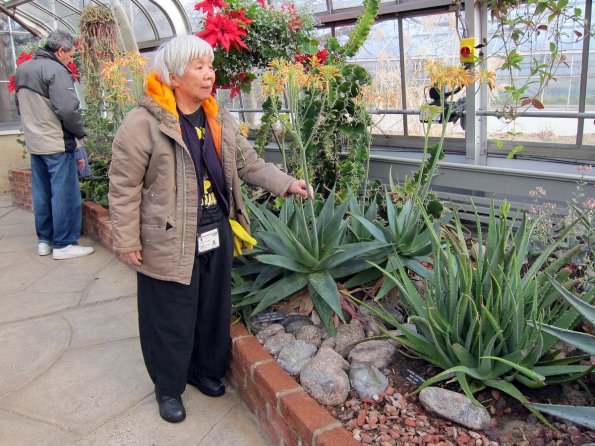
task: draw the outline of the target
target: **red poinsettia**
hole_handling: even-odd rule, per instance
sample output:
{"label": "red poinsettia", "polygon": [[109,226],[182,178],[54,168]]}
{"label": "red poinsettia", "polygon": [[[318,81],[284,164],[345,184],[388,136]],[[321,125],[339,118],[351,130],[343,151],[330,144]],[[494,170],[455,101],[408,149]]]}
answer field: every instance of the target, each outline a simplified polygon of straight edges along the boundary
{"label": "red poinsettia", "polygon": [[297,53],[293,56],[295,61],[304,65],[310,66],[312,63],[314,57],[316,57],[318,64],[324,64],[329,54],[329,52],[325,49],[317,51],[316,55],[304,54]]}
{"label": "red poinsettia", "polygon": [[221,9],[227,7],[227,4],[222,0],[205,0],[194,5],[194,9],[198,11],[202,11],[206,12],[208,16],[213,15],[216,7]]}
{"label": "red poinsettia", "polygon": [[33,55],[33,51],[29,51],[31,52],[21,52],[17,60],[16,59],[16,64],[17,66],[20,65],[26,61],[32,59]]}
{"label": "red poinsettia", "polygon": [[249,49],[242,40],[242,37],[246,37],[247,33],[238,22],[230,19],[224,15],[219,14],[208,17],[206,21],[204,30],[196,34],[197,36],[202,38],[215,48],[217,44],[221,44],[227,53],[228,53],[232,45],[237,51],[241,48]]}
{"label": "red poinsettia", "polygon": [[266,9],[266,1],[264,0],[257,0],[261,7],[262,7]]}
{"label": "red poinsettia", "polygon": [[[22,64],[27,61],[32,59],[34,51],[32,50],[28,52],[21,52],[19,56],[16,61],[16,65],[18,66]],[[78,73],[78,69],[75,62],[70,62],[67,66],[71,73],[73,80],[78,82],[80,77]],[[14,74],[9,77],[9,82],[7,88],[10,92],[14,92],[16,89],[15,78]]]}
{"label": "red poinsettia", "polygon": [[237,22],[241,22],[247,25],[254,22],[254,20],[250,19],[249,18],[245,16],[245,12],[244,8],[242,8],[238,10],[230,11],[227,15],[227,17],[232,20],[236,20]]}
{"label": "red poinsettia", "polygon": [[73,61],[67,65],[67,68],[70,70],[71,74],[72,77],[74,81],[78,82],[80,78],[78,71],[78,69],[76,63]]}

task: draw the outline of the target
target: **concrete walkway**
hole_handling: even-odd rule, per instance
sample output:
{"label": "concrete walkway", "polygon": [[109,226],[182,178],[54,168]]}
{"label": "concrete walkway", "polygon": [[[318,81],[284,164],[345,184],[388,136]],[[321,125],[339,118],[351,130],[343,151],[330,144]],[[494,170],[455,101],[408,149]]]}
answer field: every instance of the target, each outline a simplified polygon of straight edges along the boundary
{"label": "concrete walkway", "polygon": [[138,338],[135,273],[102,247],[83,237],[82,244],[94,246],[96,252],[88,257],[58,261],[36,255],[36,240],[32,213],[12,206],[10,195],[0,195],[0,446],[78,445],[209,446],[268,446],[252,415],[232,388],[222,398],[208,398],[189,385],[183,395],[188,417],[182,424],[170,424],[160,419],[151,382],[144,367]]}

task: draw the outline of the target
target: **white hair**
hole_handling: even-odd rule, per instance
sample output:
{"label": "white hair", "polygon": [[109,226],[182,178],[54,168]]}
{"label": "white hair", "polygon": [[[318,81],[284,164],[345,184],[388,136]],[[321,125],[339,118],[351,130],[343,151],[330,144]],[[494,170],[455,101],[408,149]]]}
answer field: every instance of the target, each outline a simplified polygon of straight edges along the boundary
{"label": "white hair", "polygon": [[182,76],[187,65],[193,60],[202,57],[209,57],[212,61],[214,57],[213,50],[207,42],[200,38],[194,35],[181,35],[173,38],[159,47],[154,58],[153,69],[164,83],[170,86],[169,74],[172,73]]}

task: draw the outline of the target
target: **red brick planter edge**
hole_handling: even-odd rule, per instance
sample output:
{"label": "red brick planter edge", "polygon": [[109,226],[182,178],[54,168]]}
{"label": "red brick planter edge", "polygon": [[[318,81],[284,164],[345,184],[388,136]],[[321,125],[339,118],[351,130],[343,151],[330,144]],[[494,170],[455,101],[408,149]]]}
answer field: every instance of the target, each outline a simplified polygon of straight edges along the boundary
{"label": "red brick planter edge", "polygon": [[[234,322],[231,327],[232,353],[227,378],[250,409],[256,416],[261,427],[275,446],[362,446],[341,425],[337,420],[303,390],[301,386],[287,373],[247,330],[241,322]],[[111,223],[108,210],[91,201],[83,200],[83,233],[112,252]],[[26,169],[9,170],[9,179],[14,206],[24,209],[32,210],[30,170]]]}

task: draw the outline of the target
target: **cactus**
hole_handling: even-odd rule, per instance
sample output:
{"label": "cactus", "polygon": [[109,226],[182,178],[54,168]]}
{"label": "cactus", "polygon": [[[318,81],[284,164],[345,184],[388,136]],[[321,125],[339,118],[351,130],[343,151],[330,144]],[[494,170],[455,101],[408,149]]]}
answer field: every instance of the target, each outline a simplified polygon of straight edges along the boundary
{"label": "cactus", "polygon": [[137,52],[139,51],[135,36],[127,16],[126,15],[123,7],[119,0],[110,0],[110,4],[113,16],[119,30],[121,44],[124,51],[129,52]]}
{"label": "cactus", "polygon": [[347,57],[353,57],[361,47],[369,34],[372,24],[373,24],[380,5],[380,0],[365,0],[362,13],[358,19],[356,25],[349,35],[348,41],[345,45],[341,47],[340,52]]}

